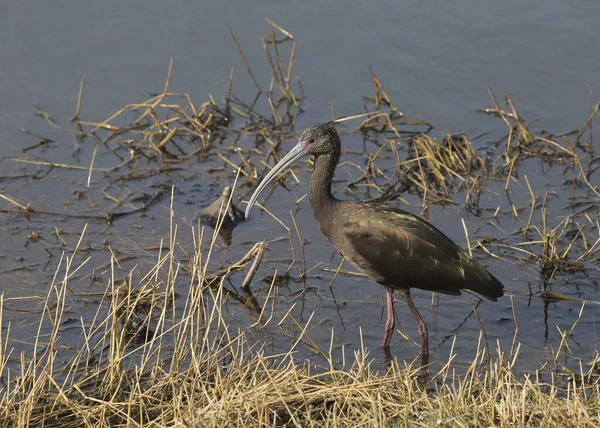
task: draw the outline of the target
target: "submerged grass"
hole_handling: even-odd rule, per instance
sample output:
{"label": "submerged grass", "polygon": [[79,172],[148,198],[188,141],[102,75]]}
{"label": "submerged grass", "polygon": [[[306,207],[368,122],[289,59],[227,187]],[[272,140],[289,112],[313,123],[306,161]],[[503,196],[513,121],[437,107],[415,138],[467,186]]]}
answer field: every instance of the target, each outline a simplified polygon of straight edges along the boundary
{"label": "submerged grass", "polygon": [[[78,246],[72,255],[63,257],[47,295],[36,338],[29,352],[14,356],[11,351],[11,325],[2,324],[0,343],[0,370],[2,381],[0,420],[2,426],[282,426],[560,426],[597,426],[600,422],[600,385],[594,369],[565,377],[540,374],[517,375],[518,345],[508,353],[498,348],[490,355],[487,346],[481,346],[462,374],[458,375],[452,361],[457,357],[451,351],[448,360],[437,373],[429,373],[414,365],[399,366],[397,361],[391,362],[385,374],[373,371],[368,351],[362,347],[350,356],[343,355],[339,365],[331,350],[322,352],[329,364],[322,367],[294,360],[295,348],[303,341],[312,342],[307,332],[310,320],[302,327],[296,340],[284,354],[270,355],[244,331],[230,325],[226,313],[225,273],[217,287],[207,270],[210,257],[203,257],[202,245],[214,246],[214,239],[207,239],[200,233],[194,254],[183,260],[178,252],[177,227],[172,227],[168,250],[160,254],[154,267],[144,274],[134,271],[122,275],[115,259],[111,260],[111,279],[91,321],[80,320],[78,346],[66,360],[61,332],[69,316],[65,303],[68,299],[69,280],[89,259],[76,265]],[[275,313],[268,313],[268,295],[253,328],[264,329],[281,324]],[[176,301],[176,284],[188,283],[189,292],[183,304]],[[4,305],[3,295],[0,299],[0,319]],[[78,242],[84,239],[85,229]]]}

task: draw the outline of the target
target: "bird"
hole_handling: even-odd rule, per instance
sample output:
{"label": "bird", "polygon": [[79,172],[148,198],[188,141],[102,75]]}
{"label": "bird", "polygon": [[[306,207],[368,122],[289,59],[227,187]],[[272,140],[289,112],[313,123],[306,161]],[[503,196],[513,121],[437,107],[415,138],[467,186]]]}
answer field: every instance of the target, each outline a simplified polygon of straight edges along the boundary
{"label": "bird", "polygon": [[250,198],[245,209],[245,219],[249,218],[252,209],[260,194],[271,181],[294,162],[306,155],[314,155],[314,166],[309,185],[309,202],[320,230],[339,252],[343,258],[376,282],[385,287],[387,312],[382,346],[387,356],[395,325],[393,292],[400,292],[416,321],[421,339],[423,361],[428,361],[428,330],[410,295],[411,288],[458,296],[464,290],[494,301],[504,295],[504,285],[479,262],[432,224],[409,212],[380,203],[340,200],[332,195],[332,180],[341,155],[341,141],[338,133],[331,123],[316,123],[302,132],[296,145],[273,167],[259,184]]}

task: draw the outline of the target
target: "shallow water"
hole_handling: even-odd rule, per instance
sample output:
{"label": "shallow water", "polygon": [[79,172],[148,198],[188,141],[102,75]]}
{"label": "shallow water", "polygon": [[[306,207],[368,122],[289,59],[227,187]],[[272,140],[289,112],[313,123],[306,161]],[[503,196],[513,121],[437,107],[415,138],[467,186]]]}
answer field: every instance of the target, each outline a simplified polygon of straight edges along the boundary
{"label": "shallow water", "polygon": [[[224,166],[217,158],[189,163],[184,170],[175,170],[123,184],[108,174],[94,174],[88,189],[86,170],[39,169],[34,165],[5,160],[14,157],[45,160],[88,167],[93,153],[92,141],[78,142],[71,132],[55,129],[35,114],[34,102],[38,102],[64,127],[75,110],[81,75],[87,73],[81,117],[91,121],[101,121],[126,104],[162,90],[170,56],[175,59],[170,89],[190,93],[194,99],[204,101],[210,92],[218,100],[226,94],[230,68],[235,67],[234,90],[240,98],[250,100],[255,92],[225,27],[231,26],[261,85],[266,86],[270,75],[259,38],[271,29],[263,20],[267,16],[297,36],[295,72],[302,80],[306,100],[295,129],[330,118],[330,100],[338,116],[360,112],[364,95],[372,95],[371,66],[396,104],[409,118],[434,123],[437,134],[463,132],[471,136],[487,133],[474,141],[482,149],[504,133],[504,122],[472,110],[492,106],[486,89],[491,86],[499,99],[505,91],[510,92],[520,114],[528,119],[535,130],[558,133],[582,126],[589,113],[589,89],[599,81],[600,58],[595,53],[600,5],[593,2],[570,5],[554,1],[539,5],[512,1],[486,4],[459,1],[429,7],[417,2],[347,2],[260,3],[136,2],[77,3],[32,1],[4,7],[0,20],[0,137],[3,149],[0,178],[0,190],[20,202],[55,214],[24,217],[5,201],[0,202],[0,286],[6,301],[4,325],[11,321],[11,333],[17,353],[35,336],[41,309],[40,300],[22,300],[23,296],[46,296],[63,249],[72,248],[87,223],[84,255],[92,255],[88,270],[71,280],[69,309],[73,319],[93,317],[90,293],[102,293],[107,282],[109,256],[108,245],[126,259],[122,268],[149,269],[155,261],[159,239],[169,237],[169,188],[176,186],[174,202],[179,241],[191,247],[190,225],[199,207],[212,202],[233,179],[231,168],[209,173],[207,168]],[[309,335],[326,350],[334,328],[334,353],[351,352],[364,344],[376,359],[383,358],[379,345],[383,331],[383,289],[372,281],[349,274],[339,275],[331,291],[328,286],[341,259],[318,230],[305,197],[296,212],[295,201],[305,195],[311,168],[304,164],[295,166],[301,185],[275,189],[266,205],[292,229],[291,209],[305,244],[308,292],[297,298],[305,283],[292,281],[280,287],[276,308],[280,316],[289,310],[300,323],[312,317]],[[562,331],[570,328],[579,317],[580,300],[545,304],[540,298],[540,269],[535,261],[497,260],[478,250],[476,254],[505,285],[509,296],[496,303],[483,302],[476,308],[491,348],[509,349],[515,330],[513,310],[517,318],[522,370],[535,369],[560,345]],[[414,291],[414,299],[429,327],[432,360],[446,360],[452,345],[460,360],[470,361],[476,349],[481,326],[471,311],[479,300],[467,294],[459,298]],[[456,206],[432,206],[428,218],[462,246],[466,241],[460,218],[467,223],[472,242],[487,236],[518,242],[515,232],[524,222],[511,216],[503,182],[487,181],[480,205],[491,210],[476,218],[464,209],[464,192],[455,195]],[[258,278],[286,269],[293,254],[288,240],[274,242],[288,233],[280,224],[257,209],[250,222],[236,228],[231,249],[220,248],[213,256],[215,270],[221,262],[238,260],[257,240],[270,239],[267,255],[253,285],[259,301],[267,295]],[[510,183],[509,194],[516,207],[526,206],[531,196],[520,175],[526,174],[536,196],[549,192],[548,227],[553,228],[574,211],[566,207],[574,195],[588,193],[565,183],[573,172],[531,158],[519,166],[520,178]],[[597,257],[588,261],[585,272],[561,272],[551,285],[555,292],[597,302],[599,276]],[[597,347],[598,305],[588,304],[570,340],[574,357],[589,360]],[[132,199],[163,189],[165,195],[143,215],[134,214],[109,224],[97,218],[114,205],[103,194]],[[398,358],[412,360],[419,354],[418,337],[411,313],[400,303],[396,306],[401,329],[411,341],[394,338],[392,351]],[[364,158],[351,152],[378,149],[354,132],[341,130],[347,159],[364,166]],[[56,141],[52,148],[23,151],[40,140],[22,133],[24,127]],[[352,181],[361,175],[348,164],[338,167],[337,180]],[[273,351],[285,349],[293,338],[270,331]],[[243,327],[252,317],[232,301],[230,314]],[[116,158],[105,152],[94,161],[97,168],[111,168]],[[421,198],[404,194],[411,211],[420,213]],[[74,330],[64,329],[63,340],[76,347]],[[490,224],[495,208],[501,207],[500,228]],[[74,189],[84,191],[98,207],[72,193]],[[289,274],[298,278],[303,264],[298,260]],[[345,182],[335,183],[337,195],[344,198]],[[32,232],[39,233],[42,240],[25,245]],[[300,357],[311,357],[311,349],[300,347]],[[541,216],[537,210],[532,221],[541,226]],[[291,139],[281,144],[284,151],[293,146]],[[589,177],[591,183],[600,183],[597,173]],[[597,207],[587,213],[597,219]],[[565,363],[578,367],[577,359]],[[98,280],[88,274],[93,268]]]}

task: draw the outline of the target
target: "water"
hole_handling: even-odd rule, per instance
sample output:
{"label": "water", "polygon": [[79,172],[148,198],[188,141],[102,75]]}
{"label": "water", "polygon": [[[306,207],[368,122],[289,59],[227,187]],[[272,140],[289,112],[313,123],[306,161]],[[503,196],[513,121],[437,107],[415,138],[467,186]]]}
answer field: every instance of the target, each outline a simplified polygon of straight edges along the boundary
{"label": "water", "polygon": [[[486,88],[491,86],[499,100],[508,90],[520,114],[529,119],[536,130],[559,132],[582,126],[589,114],[589,90],[599,83],[600,58],[595,53],[600,4],[551,2],[448,2],[429,7],[419,2],[245,2],[97,2],[54,2],[31,1],[4,6],[0,19],[0,135],[4,158],[24,157],[23,149],[40,141],[20,132],[24,127],[56,140],[54,148],[34,153],[43,159],[88,167],[92,152],[91,144],[78,142],[72,133],[54,129],[35,114],[34,102],[40,103],[62,127],[74,113],[82,73],[87,74],[81,117],[99,122],[128,103],[162,90],[171,56],[175,60],[170,90],[190,93],[193,99],[205,101],[210,93],[219,101],[227,92],[230,68],[235,67],[234,90],[241,99],[249,99],[255,92],[228,34],[227,25],[233,30],[261,85],[267,87],[270,74],[259,39],[270,29],[263,19],[269,17],[295,35],[298,43],[294,72],[301,77],[306,96],[305,111],[297,120],[297,129],[330,118],[330,100],[338,116],[360,112],[363,95],[372,95],[371,66],[394,101],[410,119],[431,121],[439,132],[490,133],[476,142],[480,148],[505,130],[502,121],[473,111],[491,105]],[[36,167],[5,160],[0,163],[0,190],[26,205],[58,213],[88,213],[90,218],[13,214],[14,206],[1,201],[0,286],[6,298],[45,296],[64,245],[54,232],[58,227],[71,247],[87,222],[87,242],[96,269],[106,272],[106,243],[147,269],[155,261],[151,248],[168,235],[168,201],[164,198],[144,216],[130,215],[110,225],[93,218],[112,206],[102,195],[108,187],[115,197],[148,193],[177,184],[176,220],[184,227],[192,220],[198,207],[212,202],[231,181],[230,171],[208,174],[205,162],[191,163],[188,171],[128,183],[127,189],[110,181],[110,177],[95,176],[88,190],[86,172],[53,169],[41,180],[35,180]],[[317,229],[305,198],[295,216],[305,244],[310,292],[297,301],[293,314],[304,323],[313,312],[311,335],[325,350],[334,327],[336,352],[359,348],[361,338],[377,359],[381,357],[383,289],[372,281],[350,275],[338,276],[332,292],[328,286],[341,259]],[[537,367],[560,342],[560,331],[570,328],[577,318],[582,303],[570,300],[546,306],[540,298],[529,299],[529,289],[539,294],[539,266],[533,261],[502,261],[476,253],[503,282],[511,296],[496,304],[484,302],[476,309],[492,348],[497,338],[505,349],[514,340],[513,303],[519,326],[517,340],[524,344],[521,355],[524,370]],[[471,312],[478,299],[466,295],[461,298],[438,296],[432,303],[430,294],[416,291],[414,299],[430,329],[430,345],[435,359],[445,359],[456,336],[455,352],[468,361],[476,347],[481,326]],[[500,228],[489,226],[490,216],[472,217],[459,205],[452,207],[432,207],[429,219],[460,244],[466,242],[460,219],[465,218],[473,237],[506,237],[523,225],[506,214]],[[571,212],[564,208],[573,192],[562,184],[568,177],[560,166],[545,168],[535,159],[522,166],[537,196],[554,189],[560,195],[550,198],[548,213],[552,228]],[[256,240],[286,236],[288,232],[271,218],[256,211],[251,222],[235,229],[233,247],[215,255],[217,261],[239,259]],[[32,340],[42,306],[15,299],[3,319],[13,323],[12,336],[26,342]],[[597,301],[598,262],[585,274],[562,274],[554,285],[557,293]],[[277,188],[266,205],[291,228],[289,211],[306,191],[310,169],[297,166],[301,184],[290,191]],[[573,339],[582,344],[574,355],[589,359],[596,348],[598,308],[587,305]],[[90,316],[79,293],[102,290],[105,283],[83,275],[71,284],[73,317]],[[287,263],[273,260],[292,257],[289,242],[272,242],[260,275],[287,268]],[[509,208],[503,183],[489,182],[480,203],[489,208]],[[281,288],[278,309],[285,314],[304,284],[292,282]],[[418,337],[411,314],[402,304],[396,306],[404,334],[418,343]],[[415,343],[402,341],[395,335],[393,353],[412,361],[419,349]],[[510,186],[514,205],[528,204],[529,192],[521,178]],[[345,132],[342,137],[345,150],[362,150],[363,140],[355,134]],[[102,206],[96,210],[76,199],[72,189],[85,191]],[[357,170],[341,165],[336,178],[343,180],[357,179]],[[103,155],[96,160],[96,167],[112,167],[115,159]],[[420,212],[420,199],[405,195],[414,213]],[[35,230],[43,240],[25,246],[25,239]],[[191,233],[182,227],[178,239],[191,243]],[[274,335],[275,347],[285,347],[287,339]],[[239,309],[234,312],[242,325],[249,316]],[[341,196],[344,184],[337,183],[336,190]],[[282,148],[289,149],[294,142],[285,141]],[[542,224],[537,212],[533,222]],[[589,180],[599,183],[597,173]],[[378,148],[367,144],[367,152]]]}

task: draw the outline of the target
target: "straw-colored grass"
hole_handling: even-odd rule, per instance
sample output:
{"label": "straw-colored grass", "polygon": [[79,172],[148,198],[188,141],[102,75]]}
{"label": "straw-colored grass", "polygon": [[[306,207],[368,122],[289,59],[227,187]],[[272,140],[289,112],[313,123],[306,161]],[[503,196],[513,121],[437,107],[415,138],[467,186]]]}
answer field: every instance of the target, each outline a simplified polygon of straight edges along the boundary
{"label": "straw-colored grass", "polygon": [[[168,251],[159,255],[155,266],[143,276],[133,272],[117,281],[118,266],[115,260],[111,261],[112,275],[92,320],[81,319],[79,344],[68,361],[62,361],[61,327],[68,316],[65,303],[69,298],[69,280],[88,260],[74,266],[78,251],[63,257],[47,295],[37,338],[30,351],[17,356],[11,353],[11,326],[2,323],[0,346],[1,402],[1,426],[14,426],[369,426],[597,426],[600,422],[600,387],[594,372],[572,374],[570,378],[517,375],[514,370],[518,357],[518,346],[508,354],[497,348],[490,356],[483,345],[463,374],[458,376],[452,363],[455,355],[436,373],[428,373],[410,365],[401,367],[394,361],[385,374],[372,371],[368,350],[359,348],[352,356],[344,356],[345,365],[337,366],[331,352],[322,352],[330,363],[324,368],[294,359],[296,345],[310,339],[306,333],[309,321],[286,353],[272,356],[244,331],[230,326],[224,310],[226,303],[223,280],[217,286],[207,270],[214,239],[198,238],[195,252],[186,263],[178,262],[177,227],[172,227]],[[276,314],[269,312],[270,291],[254,327],[265,328],[280,324]],[[185,304],[176,303],[175,287],[183,282],[190,286]],[[203,239],[209,247],[202,251]],[[0,300],[0,317],[4,303]]]}
{"label": "straw-colored grass", "polygon": [[[443,367],[429,373],[416,366],[391,363],[385,373],[375,371],[367,348],[340,357],[318,347],[308,334],[310,323],[298,324],[294,343],[281,354],[271,355],[252,332],[269,329],[278,330],[291,311],[281,314],[273,310],[276,274],[267,292],[255,298],[248,287],[266,244],[258,241],[241,260],[212,273],[209,268],[217,234],[206,237],[198,230],[192,254],[182,251],[175,228],[173,224],[167,245],[161,242],[156,263],[146,272],[123,272],[115,255],[108,261],[111,273],[104,292],[92,305],[96,315],[91,319],[79,318],[79,341],[73,349],[73,335],[62,341],[65,324],[72,330],[69,284],[92,258],[77,251],[87,231],[82,232],[74,252],[64,253],[44,300],[36,338],[24,352],[16,356],[12,347],[21,339],[2,318],[6,299],[0,295],[0,425],[5,426],[542,426],[600,426],[599,358],[574,374],[558,364],[573,328],[561,332],[563,338],[551,361],[538,373],[517,373],[519,344],[514,342],[509,350],[489,346],[482,332],[479,350],[458,375],[452,351]],[[492,177],[508,185],[518,183],[530,192],[531,202],[503,213],[520,225],[521,243],[504,230],[505,239],[472,241],[463,221],[468,245],[478,246],[494,257],[505,256],[520,264],[539,262],[543,279],[550,282],[559,270],[597,259],[600,243],[599,217],[587,214],[589,207],[557,219],[547,219],[546,206],[548,195],[536,195],[526,176],[517,178],[519,164],[530,156],[567,166],[586,191],[591,207],[600,193],[588,178],[598,169],[591,145],[591,127],[600,105],[593,107],[588,120],[575,137],[536,135],[518,113],[507,93],[501,108],[490,90],[494,108],[484,110],[501,118],[509,128],[506,135],[485,155],[465,136],[436,139],[426,134],[433,128],[428,123],[406,120],[371,70],[375,95],[366,100],[364,113],[337,119],[332,105],[332,120],[362,119],[356,128],[381,148],[368,156],[363,177],[347,187],[362,183],[379,191],[375,199],[400,199],[402,185],[422,196],[424,214],[430,202],[455,203],[451,197],[465,190],[465,209],[480,212],[479,195],[484,189],[483,180]],[[187,94],[169,92],[172,62],[162,92],[140,103],[129,104],[102,121],[84,121],[80,117],[84,78],[74,118],[80,135],[95,138],[98,146],[132,155],[120,157],[112,172],[131,166],[118,180],[145,178],[196,156],[217,156],[229,170],[253,186],[272,158],[278,159],[280,142],[295,132],[294,125],[303,96],[292,91],[292,74],[296,45],[294,36],[270,20],[281,40],[277,40],[273,31],[261,39],[271,71],[268,87],[260,87],[232,31],[231,36],[259,95],[249,104],[234,97],[230,84],[228,97],[220,107],[213,99],[196,105]],[[254,323],[248,330],[232,322],[227,312],[230,298],[247,308]],[[114,198],[115,207],[106,214],[85,217],[111,220],[148,209],[161,195],[157,192],[149,202],[125,212],[113,212],[125,201]],[[53,168],[80,169],[88,173],[88,188],[94,172],[95,149],[88,168],[20,158],[12,161]],[[323,357],[324,367],[297,360],[296,349],[305,344]],[[5,194],[0,196],[11,208],[26,215],[48,214]],[[224,285],[231,273],[246,269],[246,278],[238,284],[245,294],[240,296]],[[379,156],[390,155],[395,161],[394,171],[376,167]],[[255,143],[250,149],[237,147],[238,140],[252,134]],[[292,216],[301,249],[303,272],[307,272],[300,233]],[[228,148],[216,150],[215,142],[223,143],[226,133],[231,137]],[[550,291],[541,297],[557,300],[566,297]],[[39,106],[40,115],[55,128],[52,118]],[[290,46],[287,61],[282,60],[283,42]],[[243,120],[243,126],[229,128],[232,119]],[[581,141],[586,130],[590,133],[589,145]],[[45,144],[49,139],[26,130]],[[151,170],[143,160],[162,165]],[[181,142],[197,142],[191,150]],[[286,227],[291,244],[293,231]],[[124,119],[135,114],[133,123]]]}

